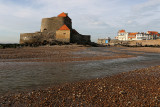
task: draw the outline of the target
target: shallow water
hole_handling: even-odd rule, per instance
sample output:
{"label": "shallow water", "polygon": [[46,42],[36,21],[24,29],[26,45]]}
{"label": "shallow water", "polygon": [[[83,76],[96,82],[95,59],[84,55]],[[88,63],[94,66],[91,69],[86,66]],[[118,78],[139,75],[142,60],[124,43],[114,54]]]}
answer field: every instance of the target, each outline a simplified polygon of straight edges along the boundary
{"label": "shallow water", "polygon": [[[143,54],[135,54],[139,56],[131,58],[122,58],[109,60],[93,61],[86,61],[68,62],[64,63],[34,62],[0,62],[0,94],[3,94],[9,91],[24,90],[24,89],[35,88],[43,86],[47,86],[55,84],[59,84],[67,82],[79,81],[80,80],[89,79],[108,76],[122,72],[127,72],[133,70],[152,66],[159,65],[160,63],[160,55],[155,53],[147,53]],[[108,49],[106,48],[89,48],[89,50],[85,50],[88,52],[78,52],[73,54],[87,54],[87,55],[99,53],[107,52],[113,55],[115,52],[108,51]],[[119,55],[120,54],[122,54],[126,53],[131,55],[135,55],[131,52],[127,51],[120,51]],[[119,48],[114,48],[117,49]]]}

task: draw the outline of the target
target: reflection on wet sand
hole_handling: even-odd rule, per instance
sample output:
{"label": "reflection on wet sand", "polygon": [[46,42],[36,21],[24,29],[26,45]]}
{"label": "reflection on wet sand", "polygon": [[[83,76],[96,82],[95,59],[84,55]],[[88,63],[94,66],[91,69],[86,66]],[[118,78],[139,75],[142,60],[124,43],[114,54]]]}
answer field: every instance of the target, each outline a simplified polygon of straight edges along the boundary
{"label": "reflection on wet sand", "polygon": [[[62,84],[68,82],[72,82],[81,80],[90,79],[101,77],[109,76],[117,73],[130,71],[133,70],[152,66],[157,65],[160,63],[160,59],[159,61],[160,55],[159,54],[147,53],[144,52],[143,54],[138,52],[124,51],[123,49],[125,48],[114,48],[116,47],[110,48],[103,47],[93,48],[94,47],[87,48],[79,47],[80,49],[69,48],[61,47],[61,51],[57,48],[53,48],[52,50],[48,50],[52,47],[50,47],[46,49],[42,47],[41,46],[41,50],[33,50],[27,53],[26,55],[30,55],[32,53],[45,54],[41,56],[37,55],[37,57],[32,59],[32,55],[27,58],[22,51],[22,58],[16,56],[13,60],[14,55],[12,56],[11,54],[12,59],[8,58],[3,58],[0,63],[0,92],[1,94],[10,91],[22,90],[30,88],[35,88],[52,85],[55,84]],[[6,51],[8,52],[0,52],[6,55],[13,52],[8,50]],[[129,58],[128,57],[124,57],[124,55],[129,56],[133,56]],[[49,55],[48,57],[47,56],[48,54],[45,50],[49,51]],[[44,50],[42,51],[46,53],[38,53],[38,52]],[[71,58],[75,59],[77,60],[72,61],[71,62]],[[50,60],[50,61],[46,61],[46,58]],[[37,59],[41,59],[41,61],[37,61]],[[66,61],[67,57],[70,60]],[[81,58],[78,61],[77,58]],[[55,54],[57,53],[62,53],[60,54]],[[49,58],[51,55],[51,58]],[[54,59],[57,58],[57,60]],[[16,50],[19,51],[21,50]],[[20,61],[15,61],[18,60]]]}

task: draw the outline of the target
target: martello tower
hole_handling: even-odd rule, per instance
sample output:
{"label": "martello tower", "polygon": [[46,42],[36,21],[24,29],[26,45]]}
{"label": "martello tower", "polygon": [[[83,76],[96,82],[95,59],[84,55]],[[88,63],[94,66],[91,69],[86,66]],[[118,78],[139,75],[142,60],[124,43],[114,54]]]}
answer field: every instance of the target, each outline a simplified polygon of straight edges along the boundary
{"label": "martello tower", "polygon": [[51,43],[55,42],[72,43],[85,44],[90,42],[90,36],[88,35],[82,35],[78,33],[75,29],[72,29],[72,21],[68,16],[68,14],[63,12],[56,17],[47,18],[43,18],[41,24],[41,30],[39,32],[31,33],[21,33],[20,36],[20,44],[41,44],[48,43],[53,44]]}
{"label": "martello tower", "polygon": [[56,17],[47,18],[43,18],[41,24],[41,32],[47,32],[45,31],[50,32],[56,32],[56,30],[57,30],[63,26],[64,25],[68,25],[66,26],[70,29],[72,29],[72,22],[70,18],[69,19],[68,14],[63,12],[63,13],[60,14]]}

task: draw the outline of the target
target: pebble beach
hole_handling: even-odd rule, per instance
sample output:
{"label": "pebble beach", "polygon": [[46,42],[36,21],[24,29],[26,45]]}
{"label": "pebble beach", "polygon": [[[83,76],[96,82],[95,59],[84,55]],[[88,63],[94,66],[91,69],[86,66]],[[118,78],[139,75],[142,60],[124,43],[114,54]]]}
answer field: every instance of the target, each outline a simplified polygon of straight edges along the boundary
{"label": "pebble beach", "polygon": [[44,89],[40,89],[27,92],[21,92],[14,94],[7,95],[1,96],[0,105],[1,106],[3,107],[8,106],[14,106],[19,107],[24,106],[28,107],[39,106],[39,107],[46,106],[64,107],[73,106],[79,106],[86,107],[90,106],[99,107],[106,106],[117,107],[121,106],[125,107],[130,106],[146,106],[159,107],[160,105],[160,66],[154,66],[156,67],[152,67],[138,70],[122,73],[107,77],[103,78],[99,78],[90,80],[86,80],[78,82],[59,85],[51,87],[48,87]]}
{"label": "pebble beach", "polygon": [[[12,106],[19,107],[25,106],[26,107],[42,107],[46,106],[65,107],[71,106],[72,107],[80,106],[85,107],[104,107],[102,106],[117,107],[121,106],[125,107],[134,106],[143,106],[160,107],[160,71],[159,60],[159,52],[159,48],[143,48],[144,50],[140,48],[91,48],[80,46],[59,46],[49,47],[44,47],[30,48],[30,47],[15,49],[1,49],[0,53],[1,71],[1,82],[2,87],[12,88],[11,92],[3,91],[0,97],[0,107]],[[89,76],[95,71],[96,74],[101,73],[110,72],[114,73],[112,75],[100,76],[96,78],[88,78],[76,81],[76,79],[71,82],[64,82],[60,84],[53,84],[48,86],[45,82],[50,82],[49,78],[56,78],[55,73],[59,78],[64,79],[57,74],[59,73],[63,75],[66,73],[73,74],[68,78],[72,78],[77,75],[73,75],[76,69],[75,68],[71,71],[66,67],[62,70],[55,67],[50,67],[59,62],[64,68],[63,62],[68,63],[76,61],[79,66],[78,60],[82,63],[86,63],[91,62],[89,67],[84,69],[84,75],[80,68],[78,75]],[[29,71],[19,72],[23,70],[23,66],[27,66],[31,68],[35,66],[32,72],[39,74],[38,76],[44,75],[46,73],[53,74],[55,75],[45,78],[44,82],[43,87],[40,87],[31,89],[27,88],[27,85],[35,82],[39,84],[38,80],[43,78],[37,78],[33,81],[28,82],[27,78],[34,75],[30,75]],[[128,67],[126,66],[134,67],[139,66],[135,63],[137,63],[144,67],[133,70],[129,70],[124,73],[120,67]],[[19,77],[13,78],[15,74],[14,72],[25,78],[26,84],[22,84],[23,79]],[[26,90],[22,90],[16,91],[14,88],[22,86],[26,87]],[[105,65],[109,67],[119,67],[102,72],[100,72],[109,68],[105,67],[107,68],[101,67]],[[48,72],[42,68],[46,65],[52,71]],[[42,63],[43,67],[37,67],[38,62]],[[14,66],[11,65],[15,64],[18,69],[14,71]],[[120,62],[113,62],[120,58],[121,58]],[[37,62],[35,65],[31,66],[26,64],[33,64]],[[49,62],[54,64],[44,63],[43,62]],[[114,66],[109,65],[109,63],[114,64]],[[98,62],[93,64],[94,61],[100,61]],[[141,63],[135,62],[137,61],[142,61]],[[152,62],[154,64],[150,67]],[[15,87],[11,86],[15,84]],[[35,84],[31,85],[34,87]],[[7,86],[4,84],[8,84]],[[31,69],[25,68],[31,70]]]}

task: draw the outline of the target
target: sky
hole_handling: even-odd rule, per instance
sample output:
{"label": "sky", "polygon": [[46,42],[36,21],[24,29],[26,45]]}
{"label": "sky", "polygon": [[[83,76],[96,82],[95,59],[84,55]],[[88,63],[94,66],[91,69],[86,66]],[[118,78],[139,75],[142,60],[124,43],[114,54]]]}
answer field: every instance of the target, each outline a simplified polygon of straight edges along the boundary
{"label": "sky", "polygon": [[160,32],[160,0],[0,0],[0,43],[18,43],[20,38],[20,33],[30,33],[40,31],[41,21],[42,18],[53,17],[63,12],[67,13],[72,20],[72,27],[78,31],[79,33],[87,35],[91,35],[91,41],[96,42],[98,38],[104,38],[109,37],[114,38],[117,34],[118,30],[124,29],[128,32],[139,32],[156,31]]}

